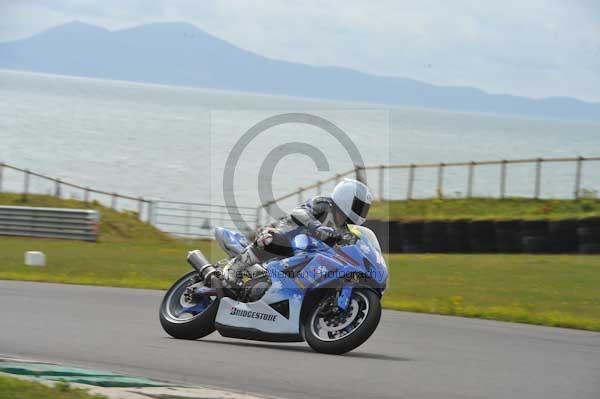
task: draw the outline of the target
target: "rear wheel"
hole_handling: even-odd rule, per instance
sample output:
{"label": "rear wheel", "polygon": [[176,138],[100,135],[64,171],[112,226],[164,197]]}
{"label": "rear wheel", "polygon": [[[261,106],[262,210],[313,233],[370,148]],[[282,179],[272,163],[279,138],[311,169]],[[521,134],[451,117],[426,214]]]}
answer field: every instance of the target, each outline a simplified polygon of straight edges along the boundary
{"label": "rear wheel", "polygon": [[326,295],[308,314],[304,323],[305,340],[317,352],[333,354],[341,354],[351,351],[365,342],[377,328],[381,315],[380,297],[370,289],[355,289],[352,294],[348,308],[345,312],[338,307],[335,294]]}
{"label": "rear wheel", "polygon": [[170,335],[175,338],[184,339],[196,339],[201,338],[215,331],[215,320],[218,309],[219,302],[217,297],[192,295],[193,288],[203,286],[202,283],[197,282],[198,276],[197,272],[193,271],[180,278],[166,293],[161,304],[159,315],[161,324],[164,330]]}

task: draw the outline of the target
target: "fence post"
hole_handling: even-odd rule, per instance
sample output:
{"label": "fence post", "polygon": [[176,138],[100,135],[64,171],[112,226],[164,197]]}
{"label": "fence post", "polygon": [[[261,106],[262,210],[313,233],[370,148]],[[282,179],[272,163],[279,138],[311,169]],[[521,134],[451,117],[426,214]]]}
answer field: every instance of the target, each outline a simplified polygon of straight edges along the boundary
{"label": "fence post", "polygon": [[260,226],[261,214],[262,205],[259,205],[256,209],[256,218],[255,227],[255,231],[259,231],[258,230]]}
{"label": "fence post", "polygon": [[355,165],[355,174],[356,180],[365,184],[367,184],[367,180],[366,171],[363,166]]}
{"label": "fence post", "polygon": [[55,179],[55,197],[59,197],[60,199],[61,193],[61,181],[59,179]]}
{"label": "fence post", "polygon": [[541,166],[543,159],[539,157],[536,161],[535,172],[535,186],[534,197],[535,199],[539,199],[541,190]]}
{"label": "fence post", "polygon": [[500,172],[500,196],[501,198],[505,198],[506,184],[506,166],[507,162],[506,160],[502,160]]}
{"label": "fence post", "polygon": [[385,166],[380,164],[379,169],[379,173],[378,177],[379,183],[378,181],[379,196],[378,194],[379,198],[380,201],[384,201],[384,172]]}
{"label": "fence post", "polygon": [[472,160],[469,165],[468,173],[467,194],[467,198],[471,198],[473,193],[474,177],[474,171],[476,163]]}
{"label": "fence post", "polygon": [[25,169],[24,180],[23,194],[22,197],[24,201],[25,199],[26,201],[29,190],[30,171]]}
{"label": "fence post", "polygon": [[144,220],[142,219],[143,205],[144,201],[142,197],[139,197],[138,202],[138,217],[140,221]]}
{"label": "fence post", "polygon": [[269,210],[268,207],[268,203],[264,203],[262,207],[263,211],[263,214],[261,222],[261,226],[266,226],[266,225],[268,221],[268,214]]}
{"label": "fence post", "polygon": [[576,199],[580,199],[581,189],[582,164],[584,159],[584,158],[580,156],[579,156],[576,162],[576,171],[575,178],[574,195]]}
{"label": "fence post", "polygon": [[147,208],[147,222],[152,225],[154,224],[154,201],[148,201]]}
{"label": "fence post", "polygon": [[317,195],[321,195],[322,189],[322,181],[318,181],[317,184],[316,189]]}
{"label": "fence post", "polygon": [[186,214],[186,233],[188,237],[191,235],[191,204],[189,204],[187,205]]}
{"label": "fence post", "polygon": [[443,196],[443,186],[444,168],[445,164],[444,163],[440,163],[438,167],[437,184],[437,191],[436,189],[437,198],[442,198]]}
{"label": "fence post", "polygon": [[2,162],[0,162],[0,194],[2,191],[3,175],[4,167],[4,163]]}
{"label": "fence post", "polygon": [[112,195],[111,207],[112,209],[116,209],[117,199],[117,195],[118,194],[114,193]]}
{"label": "fence post", "polygon": [[89,203],[90,188],[88,187],[87,186],[84,190],[84,201],[85,203]]}
{"label": "fence post", "polygon": [[268,224],[270,220],[269,221],[271,214],[271,204],[272,206],[273,202],[268,202],[266,208],[266,220],[265,225],[267,225]]}
{"label": "fence post", "polygon": [[410,200],[412,199],[413,193],[414,173],[415,167],[414,163],[410,165],[407,192],[407,199]]}

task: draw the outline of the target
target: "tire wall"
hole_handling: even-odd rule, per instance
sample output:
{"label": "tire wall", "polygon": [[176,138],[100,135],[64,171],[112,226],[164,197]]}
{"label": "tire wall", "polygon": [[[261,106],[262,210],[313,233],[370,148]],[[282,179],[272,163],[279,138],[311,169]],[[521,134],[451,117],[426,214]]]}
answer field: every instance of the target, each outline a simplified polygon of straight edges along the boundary
{"label": "tire wall", "polygon": [[586,218],[584,219],[569,219],[552,221],[540,220],[471,221],[467,220],[443,221],[412,221],[408,222],[375,220],[366,222],[365,226],[374,231],[378,238],[384,252],[394,253],[563,253],[600,254],[600,218]]}

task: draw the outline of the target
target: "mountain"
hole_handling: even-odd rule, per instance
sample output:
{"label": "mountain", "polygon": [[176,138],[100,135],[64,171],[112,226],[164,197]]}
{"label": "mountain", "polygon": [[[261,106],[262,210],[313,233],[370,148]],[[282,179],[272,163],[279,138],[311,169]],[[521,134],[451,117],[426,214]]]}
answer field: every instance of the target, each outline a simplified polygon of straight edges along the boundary
{"label": "mountain", "polygon": [[515,114],[529,116],[592,120],[600,120],[600,103],[590,103],[567,97],[536,99],[506,95],[489,94],[478,89],[466,87],[442,87],[406,78],[370,75],[342,67],[321,67],[270,59],[242,49],[206,33],[188,23],[156,23],[115,31],[79,22],[71,22],[48,30],[29,38],[0,44],[0,68],[100,78],[284,95],[455,110]]}

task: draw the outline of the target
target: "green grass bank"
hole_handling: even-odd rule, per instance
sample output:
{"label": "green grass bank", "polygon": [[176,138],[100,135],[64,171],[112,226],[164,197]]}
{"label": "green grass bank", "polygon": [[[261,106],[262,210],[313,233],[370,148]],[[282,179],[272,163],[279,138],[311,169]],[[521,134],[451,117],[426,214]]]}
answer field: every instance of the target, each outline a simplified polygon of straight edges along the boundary
{"label": "green grass bank", "polygon": [[419,220],[457,220],[461,219],[480,220],[505,220],[518,219],[531,220],[544,219],[548,220],[569,219],[574,219],[600,216],[600,199],[590,198],[584,198],[576,200],[509,198],[503,199],[481,198],[470,198],[468,199],[430,199],[403,201],[387,201],[374,203],[369,214],[370,219],[406,221]]}

